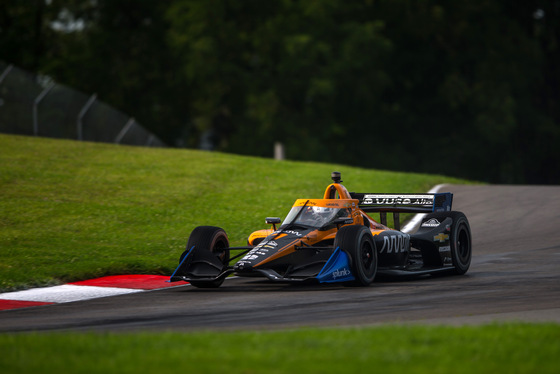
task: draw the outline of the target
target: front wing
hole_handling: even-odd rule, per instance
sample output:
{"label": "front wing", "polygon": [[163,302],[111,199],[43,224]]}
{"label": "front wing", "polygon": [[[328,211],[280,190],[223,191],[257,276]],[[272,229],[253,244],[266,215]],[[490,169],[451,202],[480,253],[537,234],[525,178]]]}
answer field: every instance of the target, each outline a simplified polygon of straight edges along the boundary
{"label": "front wing", "polygon": [[[356,279],[351,273],[348,255],[343,251],[337,248],[324,264],[319,272],[309,273],[307,274],[303,271],[295,270],[282,275],[272,269],[263,268],[252,269],[248,272],[244,271],[238,275],[245,276],[263,276],[269,280],[275,282],[297,283],[304,282],[335,283],[352,281]],[[190,282],[194,281],[200,284],[205,282],[212,283],[224,279],[228,276],[236,272],[233,266],[226,266],[221,263],[218,257],[206,250],[193,247],[182,260],[171,276],[169,282],[183,281]],[[302,264],[299,269],[304,268],[306,264]]]}

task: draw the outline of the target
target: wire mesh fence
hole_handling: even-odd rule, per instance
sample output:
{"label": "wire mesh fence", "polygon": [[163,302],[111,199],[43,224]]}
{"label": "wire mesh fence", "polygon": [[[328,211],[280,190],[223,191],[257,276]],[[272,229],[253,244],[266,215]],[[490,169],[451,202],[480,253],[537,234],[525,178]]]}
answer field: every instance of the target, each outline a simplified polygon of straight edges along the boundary
{"label": "wire mesh fence", "polygon": [[98,100],[96,95],[87,95],[71,88],[57,83],[48,76],[34,74],[0,61],[0,132],[14,134],[60,138],[143,146],[166,147],[165,143],[145,129],[132,118],[104,103]]}

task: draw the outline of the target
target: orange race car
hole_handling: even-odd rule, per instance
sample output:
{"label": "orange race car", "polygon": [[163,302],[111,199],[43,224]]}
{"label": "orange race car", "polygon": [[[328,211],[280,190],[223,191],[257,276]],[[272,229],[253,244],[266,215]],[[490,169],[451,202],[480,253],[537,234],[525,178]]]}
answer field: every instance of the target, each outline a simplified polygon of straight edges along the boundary
{"label": "orange race car", "polygon": [[[463,213],[451,210],[453,194],[449,193],[425,194],[387,194],[349,193],[342,184],[340,172],[332,172],[333,183],[326,188],[323,199],[298,199],[283,222],[278,218],[267,218],[266,223],[272,225],[271,229],[260,230],[250,234],[247,247],[230,247],[226,232],[221,228],[210,226],[197,226],[190,235],[186,249],[180,257],[179,265],[169,281],[186,281],[197,287],[219,287],[227,276],[233,273],[245,277],[260,276],[276,282],[295,282],[312,281],[322,283],[342,283],[350,285],[367,286],[378,276],[388,277],[415,276],[440,273],[463,274],[467,272],[471,259],[471,234],[468,220]],[[401,212],[427,213],[415,233],[411,234],[400,231],[399,216]],[[394,214],[394,230],[387,226],[387,212]],[[379,213],[380,223],[370,217],[367,213]],[[243,250],[240,254],[230,259],[230,250]],[[230,261],[240,259],[231,266]]]}

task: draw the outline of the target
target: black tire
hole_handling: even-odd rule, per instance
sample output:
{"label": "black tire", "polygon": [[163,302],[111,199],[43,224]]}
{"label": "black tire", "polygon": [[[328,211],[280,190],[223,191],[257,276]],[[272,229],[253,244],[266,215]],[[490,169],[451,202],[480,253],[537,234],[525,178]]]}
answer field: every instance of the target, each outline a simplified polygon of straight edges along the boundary
{"label": "black tire", "polygon": [[[194,229],[189,237],[186,249],[180,257],[180,263],[186,255],[194,246],[208,250],[218,257],[223,265],[228,265],[230,257],[229,242],[226,232],[222,228],[211,226],[199,226]],[[213,282],[202,282],[190,281],[191,285],[200,288],[214,288],[218,287],[223,283],[224,279]]]}
{"label": "black tire", "polygon": [[340,247],[350,258],[350,269],[356,280],[350,285],[361,286],[367,286],[371,284],[375,278],[377,271],[377,252],[371,232],[367,227],[360,225],[351,225],[349,226],[343,226],[337,233],[334,243],[335,248]]}
{"label": "black tire", "polygon": [[451,256],[454,269],[454,273],[461,275],[466,273],[470,266],[472,254],[472,240],[470,227],[467,217],[461,212],[450,212],[450,216],[453,221],[451,228],[450,240]]}

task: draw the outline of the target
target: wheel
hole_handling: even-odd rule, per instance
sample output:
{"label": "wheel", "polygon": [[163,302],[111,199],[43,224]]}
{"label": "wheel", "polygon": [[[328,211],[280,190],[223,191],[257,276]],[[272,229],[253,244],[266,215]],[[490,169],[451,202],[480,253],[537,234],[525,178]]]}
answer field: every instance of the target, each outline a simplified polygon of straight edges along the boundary
{"label": "wheel", "polygon": [[[224,265],[228,265],[230,256],[229,247],[229,241],[226,232],[222,229],[218,227],[208,226],[199,226],[194,229],[189,237],[186,249],[180,257],[180,263],[193,246],[200,248],[207,249],[217,256]],[[190,282],[193,286],[201,288],[214,288],[218,287],[223,283],[224,279],[213,282],[200,282],[192,281]]]}
{"label": "wheel", "polygon": [[349,226],[343,226],[338,232],[335,238],[334,247],[340,247],[350,258],[350,269],[356,280],[351,284],[358,286],[366,286],[372,283],[377,273],[377,253],[371,232],[367,227],[360,225],[353,225]]}
{"label": "wheel", "polygon": [[470,226],[466,216],[461,212],[451,212],[450,216],[453,220],[450,236],[450,243],[452,263],[453,263],[455,273],[461,275],[466,273],[470,266],[472,253],[472,244]]}

